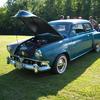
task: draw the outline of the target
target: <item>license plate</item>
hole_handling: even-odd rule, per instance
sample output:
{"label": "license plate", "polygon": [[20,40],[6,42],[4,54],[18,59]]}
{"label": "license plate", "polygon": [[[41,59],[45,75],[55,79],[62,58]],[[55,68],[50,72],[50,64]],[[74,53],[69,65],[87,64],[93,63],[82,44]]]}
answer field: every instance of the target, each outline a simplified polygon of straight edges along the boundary
{"label": "license plate", "polygon": [[22,67],[22,63],[18,62],[16,62],[16,68],[21,69]]}

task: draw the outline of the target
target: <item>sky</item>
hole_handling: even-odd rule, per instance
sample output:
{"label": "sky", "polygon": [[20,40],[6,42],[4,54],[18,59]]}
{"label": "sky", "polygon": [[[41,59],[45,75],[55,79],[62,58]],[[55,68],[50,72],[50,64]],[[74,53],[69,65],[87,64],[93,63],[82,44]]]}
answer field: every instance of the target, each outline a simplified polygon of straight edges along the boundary
{"label": "sky", "polygon": [[8,0],[0,0],[0,7],[2,7],[7,1]]}

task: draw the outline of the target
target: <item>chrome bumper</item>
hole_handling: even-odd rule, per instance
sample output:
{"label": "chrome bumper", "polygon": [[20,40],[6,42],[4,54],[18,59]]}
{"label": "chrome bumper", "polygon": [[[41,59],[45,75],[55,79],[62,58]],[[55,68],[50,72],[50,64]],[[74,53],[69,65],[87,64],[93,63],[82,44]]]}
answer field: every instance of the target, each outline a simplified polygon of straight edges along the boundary
{"label": "chrome bumper", "polygon": [[9,57],[7,57],[7,64],[11,64],[15,66],[16,68],[20,69],[25,68],[23,69],[34,70],[35,74],[36,73],[40,71],[41,72],[42,71],[46,71],[51,69],[52,68],[48,65],[37,66],[39,65],[37,64],[27,64],[20,62],[14,60]]}

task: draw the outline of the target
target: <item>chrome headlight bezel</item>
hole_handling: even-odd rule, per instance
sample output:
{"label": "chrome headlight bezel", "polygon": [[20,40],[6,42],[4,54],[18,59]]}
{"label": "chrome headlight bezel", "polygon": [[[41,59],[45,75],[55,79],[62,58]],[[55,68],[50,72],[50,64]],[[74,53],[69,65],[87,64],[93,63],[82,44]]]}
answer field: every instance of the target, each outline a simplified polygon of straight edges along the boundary
{"label": "chrome headlight bezel", "polygon": [[36,49],[35,53],[35,57],[39,58],[43,56],[41,50]]}

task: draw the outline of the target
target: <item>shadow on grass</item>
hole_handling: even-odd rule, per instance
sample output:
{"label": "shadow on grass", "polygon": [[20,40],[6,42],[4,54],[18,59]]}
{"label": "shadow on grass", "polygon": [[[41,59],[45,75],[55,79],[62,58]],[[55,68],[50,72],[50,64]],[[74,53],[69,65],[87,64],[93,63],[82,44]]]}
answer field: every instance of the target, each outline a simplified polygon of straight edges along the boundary
{"label": "shadow on grass", "polygon": [[86,56],[81,57],[76,60],[75,60],[69,64],[70,67],[68,69],[63,75],[54,75],[49,72],[46,72],[35,74],[31,71],[21,70],[14,70],[4,75],[0,76],[0,100],[36,100],[40,97],[52,95],[53,96],[57,94],[58,92],[59,91],[76,79],[83,73],[85,72],[85,70],[99,58],[100,58],[100,53],[90,52],[91,53],[84,55]]}

